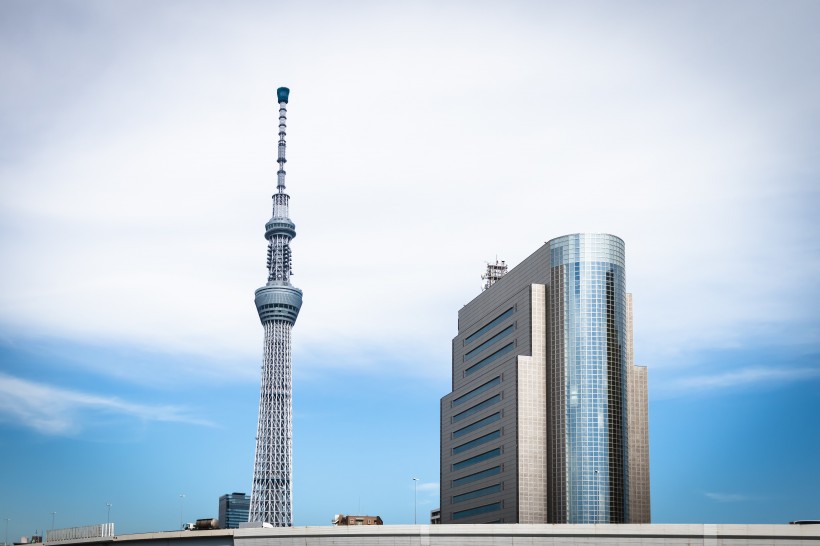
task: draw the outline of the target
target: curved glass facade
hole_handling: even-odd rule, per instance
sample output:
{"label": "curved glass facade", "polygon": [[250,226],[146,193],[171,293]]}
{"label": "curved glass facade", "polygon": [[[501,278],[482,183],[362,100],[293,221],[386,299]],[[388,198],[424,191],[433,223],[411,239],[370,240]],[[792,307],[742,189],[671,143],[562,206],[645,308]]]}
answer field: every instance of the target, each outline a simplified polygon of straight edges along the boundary
{"label": "curved glass facade", "polygon": [[549,502],[550,520],[571,523],[628,523],[628,477],[626,323],[624,244],[620,238],[606,234],[575,234],[549,240],[550,279],[549,294],[550,399],[550,469]]}

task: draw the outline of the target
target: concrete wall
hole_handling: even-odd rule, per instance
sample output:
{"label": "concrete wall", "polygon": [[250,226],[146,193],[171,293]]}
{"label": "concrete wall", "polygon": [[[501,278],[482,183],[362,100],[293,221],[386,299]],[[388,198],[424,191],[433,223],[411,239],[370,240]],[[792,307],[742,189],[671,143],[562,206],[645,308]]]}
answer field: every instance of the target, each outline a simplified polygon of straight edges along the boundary
{"label": "concrete wall", "polygon": [[457,545],[490,546],[578,545],[669,546],[820,546],[820,525],[666,525],[662,524],[586,525],[527,525],[523,524],[469,525],[408,525],[341,527],[304,527],[156,533],[118,536],[104,540],[97,539],[51,542],[45,546],[63,546],[89,544],[111,546],[123,541],[130,546],[343,546],[349,545],[378,546],[453,546]]}

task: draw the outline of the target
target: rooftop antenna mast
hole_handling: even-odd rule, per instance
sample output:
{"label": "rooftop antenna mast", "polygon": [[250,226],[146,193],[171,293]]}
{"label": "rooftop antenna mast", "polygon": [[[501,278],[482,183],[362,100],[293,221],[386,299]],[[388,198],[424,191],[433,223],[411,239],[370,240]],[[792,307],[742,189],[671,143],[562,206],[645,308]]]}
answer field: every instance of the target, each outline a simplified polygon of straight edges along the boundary
{"label": "rooftop antenna mast", "polygon": [[485,281],[483,286],[482,291],[489,288],[503,276],[507,273],[508,267],[504,260],[500,261],[496,257],[495,263],[486,262],[486,271],[480,278]]}

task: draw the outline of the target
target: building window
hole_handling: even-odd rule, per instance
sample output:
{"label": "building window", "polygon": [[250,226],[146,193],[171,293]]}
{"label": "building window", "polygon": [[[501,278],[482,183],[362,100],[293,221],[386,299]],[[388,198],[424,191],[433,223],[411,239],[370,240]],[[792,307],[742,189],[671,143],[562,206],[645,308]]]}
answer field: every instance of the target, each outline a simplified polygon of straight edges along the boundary
{"label": "building window", "polygon": [[501,491],[501,484],[494,484],[494,485],[482,488],[469,492],[458,495],[452,496],[452,502],[453,504],[464,501],[496,493]]}
{"label": "building window", "polygon": [[496,448],[459,462],[452,465],[452,470],[455,471],[478,463],[499,456],[501,453],[501,448]]}
{"label": "building window", "polygon": [[492,354],[475,364],[465,370],[465,377],[480,370],[513,350],[515,343],[511,342],[506,345]]}
{"label": "building window", "polygon": [[494,319],[489,323],[472,334],[466,338],[464,343],[465,345],[470,343],[479,337],[511,316],[514,312],[514,308],[512,307]]}
{"label": "building window", "polygon": [[490,381],[463,395],[457,398],[452,401],[451,406],[456,406],[461,404],[473,398],[495,386],[501,384],[501,377],[499,376]]}
{"label": "building window", "polygon": [[457,430],[452,433],[452,438],[457,438],[469,433],[493,422],[500,420],[501,416],[501,412],[497,412],[480,420],[472,424]]}
{"label": "building window", "polygon": [[484,401],[479,403],[464,411],[453,416],[452,422],[457,422],[477,413],[497,403],[501,400],[501,395],[500,393]]}
{"label": "building window", "polygon": [[502,435],[500,430],[497,430],[488,434],[475,439],[459,446],[453,448],[452,451],[453,455],[461,453],[470,449],[486,443],[498,438]]}
{"label": "building window", "polygon": [[465,510],[459,511],[453,513],[453,519],[460,519],[465,518],[476,515],[482,514],[499,510],[503,507],[501,502],[497,502],[495,503],[489,504]]}
{"label": "building window", "polygon": [[515,325],[511,325],[506,328],[468,352],[464,356],[464,360],[466,360],[488,348],[507,336],[515,329]]}
{"label": "building window", "polygon": [[454,488],[474,482],[484,478],[499,474],[503,471],[500,465],[485,470],[456,479],[452,481],[452,487]]}

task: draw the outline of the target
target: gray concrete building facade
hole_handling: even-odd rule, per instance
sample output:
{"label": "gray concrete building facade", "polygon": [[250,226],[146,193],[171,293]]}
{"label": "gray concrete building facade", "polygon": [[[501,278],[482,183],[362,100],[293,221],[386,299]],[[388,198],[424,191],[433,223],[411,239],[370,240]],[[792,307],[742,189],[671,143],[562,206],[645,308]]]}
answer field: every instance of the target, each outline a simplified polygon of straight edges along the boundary
{"label": "gray concrete building facade", "polygon": [[[630,381],[645,372],[632,373],[630,319],[625,288],[624,241],[608,234],[576,234],[553,239],[491,285],[458,312],[458,334],[453,341],[452,392],[441,399],[441,523],[605,523],[648,522],[648,469],[645,488],[636,491],[630,481],[629,453],[641,447],[630,443],[629,429],[646,417],[646,411],[630,411]],[[629,513],[642,494],[647,508],[645,516]],[[633,395],[632,400],[645,402],[647,398]],[[648,439],[646,435],[646,460],[648,466]]]}

